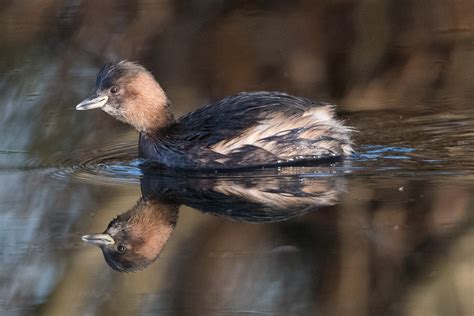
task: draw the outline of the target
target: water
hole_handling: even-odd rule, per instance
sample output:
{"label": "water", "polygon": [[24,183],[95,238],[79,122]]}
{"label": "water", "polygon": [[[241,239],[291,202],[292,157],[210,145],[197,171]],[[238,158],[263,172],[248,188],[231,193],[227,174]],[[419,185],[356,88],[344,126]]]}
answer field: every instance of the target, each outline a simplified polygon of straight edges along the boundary
{"label": "water", "polygon": [[[472,4],[433,2],[429,7],[412,2],[349,2],[339,3],[263,1],[252,3],[211,1],[201,2],[105,2],[100,4],[68,1],[25,5],[18,2],[0,5],[1,42],[0,86],[0,315],[129,315],[133,314],[196,315],[473,315],[474,253],[473,193],[474,189],[473,31]],[[168,93],[178,115],[235,92],[253,90],[279,90],[339,104],[339,112],[348,125],[355,127],[356,153],[347,160],[326,166],[273,168],[251,172],[226,173],[144,172],[137,157],[137,134],[100,111],[76,112],[73,106],[90,93],[98,67],[104,62],[118,57],[141,61],[152,70]],[[118,273],[106,263],[100,250],[81,241],[81,235],[103,232],[115,217],[130,210],[136,214],[149,214],[159,225],[154,251],[158,258],[138,273]]]}

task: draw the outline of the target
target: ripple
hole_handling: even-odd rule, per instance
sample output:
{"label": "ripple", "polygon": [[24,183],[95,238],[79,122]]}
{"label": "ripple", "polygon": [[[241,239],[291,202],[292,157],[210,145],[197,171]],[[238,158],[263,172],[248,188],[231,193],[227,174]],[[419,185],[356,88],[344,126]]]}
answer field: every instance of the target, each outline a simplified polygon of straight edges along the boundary
{"label": "ripple", "polygon": [[295,177],[331,177],[341,174],[341,169],[345,174],[348,167],[342,168],[345,163],[338,163],[331,165],[308,167],[281,167],[263,168],[258,170],[236,171],[229,172],[221,171],[194,172],[174,170],[152,169],[142,169],[141,165],[145,160],[137,158],[136,141],[130,141],[106,145],[99,148],[83,148],[67,154],[62,153],[53,155],[49,161],[45,163],[49,176],[64,181],[72,181],[102,184],[138,184],[145,173],[165,177],[180,177],[184,179],[199,178],[216,178],[232,180],[255,178],[268,178],[286,176]]}
{"label": "ripple", "polygon": [[[405,116],[402,122],[397,114],[376,115],[378,121],[383,121],[385,133],[380,133],[379,129],[374,129],[375,121],[370,121],[371,116],[363,115],[360,122],[366,122],[366,127],[361,123],[355,125],[360,127],[359,139],[355,139],[357,152],[350,158],[330,166],[268,168],[257,170],[203,173],[165,170],[154,172],[163,177],[172,177],[179,176],[184,178],[213,177],[236,179],[243,177],[275,177],[286,175],[305,177],[330,177],[350,174],[355,176],[385,178],[388,182],[395,176],[423,177],[452,176],[472,177],[474,169],[473,156],[472,124],[474,120],[471,116],[467,117],[451,112],[448,116],[422,115]],[[28,167],[44,166],[52,177],[63,180],[105,184],[122,183],[138,184],[145,173],[140,167],[143,160],[137,158],[137,140],[114,142],[98,147],[87,147],[68,153],[62,153],[51,156],[47,162],[29,161]],[[20,154],[9,152],[3,154],[16,160]],[[461,143],[463,150],[459,151]],[[400,128],[403,123],[404,129]]]}
{"label": "ripple", "polygon": [[81,150],[73,152],[69,154],[60,154],[53,156],[49,164],[55,167],[52,171],[50,175],[57,179],[97,183],[129,183],[133,184],[138,183],[140,178],[143,174],[140,165],[144,160],[137,159],[136,141],[129,141],[125,142],[113,143],[97,148],[82,148]]}

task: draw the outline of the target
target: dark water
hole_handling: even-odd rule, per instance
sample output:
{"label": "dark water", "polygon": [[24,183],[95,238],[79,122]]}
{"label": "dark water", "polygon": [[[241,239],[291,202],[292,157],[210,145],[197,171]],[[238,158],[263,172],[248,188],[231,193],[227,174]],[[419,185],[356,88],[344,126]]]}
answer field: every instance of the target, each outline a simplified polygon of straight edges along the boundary
{"label": "dark water", "polygon": [[[0,4],[0,75],[0,314],[89,315],[169,314],[173,315],[473,315],[474,271],[474,83],[474,26],[473,5],[468,2],[382,2],[256,1],[223,1],[93,2],[62,1]],[[247,173],[190,174],[167,171],[144,174],[136,157],[137,134],[100,111],[76,112],[73,106],[90,92],[99,66],[110,59],[136,59],[150,68],[164,86],[179,115],[228,94],[246,90],[279,90],[340,104],[340,115],[358,131],[354,136],[357,152],[349,159],[329,166],[276,168]],[[138,273],[119,273],[108,267],[100,250],[82,242],[81,235],[103,232],[113,218],[129,210],[142,214],[149,210],[141,204],[142,199],[151,203],[151,210],[163,229],[158,259]]]}

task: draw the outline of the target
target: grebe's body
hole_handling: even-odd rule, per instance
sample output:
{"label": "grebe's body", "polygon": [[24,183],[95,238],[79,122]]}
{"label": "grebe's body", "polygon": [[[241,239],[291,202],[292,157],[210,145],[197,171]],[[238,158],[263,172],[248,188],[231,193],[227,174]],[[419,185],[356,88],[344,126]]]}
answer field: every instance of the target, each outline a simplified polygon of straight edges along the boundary
{"label": "grebe's body", "polygon": [[141,157],[147,158],[172,168],[209,169],[223,169],[257,167],[269,165],[290,164],[307,161],[334,159],[351,153],[349,129],[334,119],[333,106],[322,103],[315,103],[309,100],[277,92],[249,92],[227,97],[216,103],[204,107],[184,116],[166,128],[153,133],[141,132],[139,152]]}
{"label": "grebe's body", "polygon": [[166,95],[150,73],[136,63],[121,62],[117,64],[105,66],[98,75],[95,95],[79,104],[76,108],[80,110],[99,107],[116,118],[133,126],[140,132],[139,153],[142,158],[169,168],[186,169],[235,169],[326,161],[341,158],[351,153],[350,129],[335,118],[334,106],[278,92],[243,92],[206,106],[175,120]]}

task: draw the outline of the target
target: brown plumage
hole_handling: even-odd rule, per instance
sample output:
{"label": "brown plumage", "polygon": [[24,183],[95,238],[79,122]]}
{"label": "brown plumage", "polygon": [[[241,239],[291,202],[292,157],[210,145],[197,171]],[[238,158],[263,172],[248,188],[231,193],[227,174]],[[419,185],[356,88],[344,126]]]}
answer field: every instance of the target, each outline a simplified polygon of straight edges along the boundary
{"label": "brown plumage", "polygon": [[188,169],[233,169],[259,167],[263,166],[296,164],[311,161],[316,163],[328,160],[332,161],[348,155],[352,152],[350,136],[351,129],[335,119],[334,106],[278,92],[245,92],[225,98],[215,103],[208,105],[175,120],[172,113],[169,100],[160,86],[146,69],[135,63],[123,61],[119,63],[107,65],[100,71],[97,77],[95,94],[79,104],[76,108],[82,110],[101,108],[114,117],[131,125],[140,132],[139,152],[142,157],[169,168]]}

